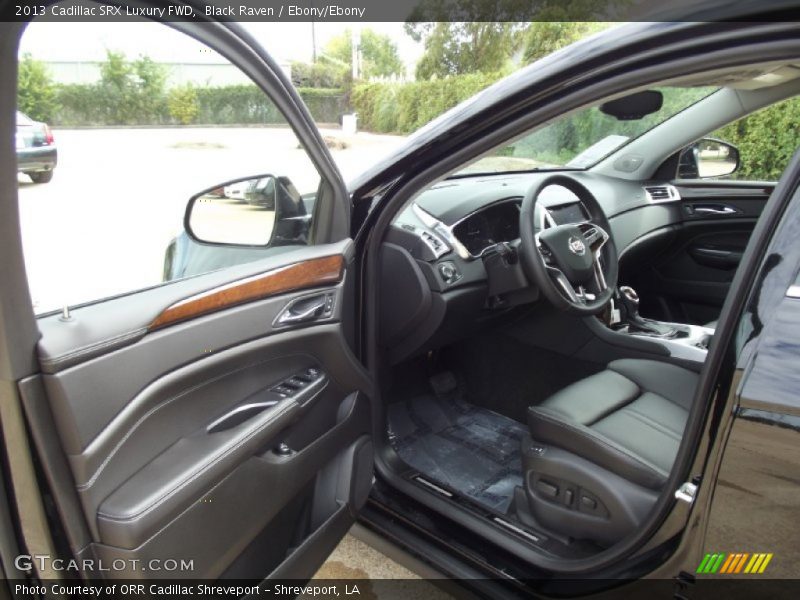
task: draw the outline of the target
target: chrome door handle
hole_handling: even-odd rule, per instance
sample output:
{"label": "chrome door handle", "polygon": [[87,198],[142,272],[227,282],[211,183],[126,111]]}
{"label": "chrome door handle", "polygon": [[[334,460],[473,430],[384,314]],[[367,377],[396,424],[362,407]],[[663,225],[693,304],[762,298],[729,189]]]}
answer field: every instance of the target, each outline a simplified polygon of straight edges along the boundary
{"label": "chrome door handle", "polygon": [[215,420],[207,426],[206,433],[215,433],[226,430],[239,425],[253,417],[259,413],[278,404],[279,400],[275,400],[257,402],[241,405],[236,407]]}
{"label": "chrome door handle", "polygon": [[737,210],[729,206],[724,206],[720,207],[694,207],[694,213],[698,214],[723,215],[728,215],[733,214],[737,212]]}
{"label": "chrome door handle", "polygon": [[293,311],[292,308],[287,309],[280,317],[278,321],[280,323],[295,323],[313,319],[319,316],[323,310],[325,305],[325,301],[324,297],[317,300],[310,306],[298,312]]}
{"label": "chrome door handle", "polygon": [[328,316],[332,314],[333,304],[333,293],[323,293],[315,296],[297,299],[288,305],[280,314],[276,319],[274,323],[275,326],[288,325],[311,321],[324,316]]}

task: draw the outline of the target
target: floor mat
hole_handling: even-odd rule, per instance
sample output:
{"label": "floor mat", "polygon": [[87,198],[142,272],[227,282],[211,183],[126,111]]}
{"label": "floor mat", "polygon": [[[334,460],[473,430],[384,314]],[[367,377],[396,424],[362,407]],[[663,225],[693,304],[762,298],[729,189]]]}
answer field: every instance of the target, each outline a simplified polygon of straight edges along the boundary
{"label": "floor mat", "polygon": [[405,462],[433,481],[445,485],[484,506],[502,513],[508,512],[515,486],[522,485],[520,442],[527,429],[524,425],[494,412],[464,402],[456,397],[438,398],[432,395],[421,395],[409,401],[390,404],[388,409],[390,439],[395,450]]}

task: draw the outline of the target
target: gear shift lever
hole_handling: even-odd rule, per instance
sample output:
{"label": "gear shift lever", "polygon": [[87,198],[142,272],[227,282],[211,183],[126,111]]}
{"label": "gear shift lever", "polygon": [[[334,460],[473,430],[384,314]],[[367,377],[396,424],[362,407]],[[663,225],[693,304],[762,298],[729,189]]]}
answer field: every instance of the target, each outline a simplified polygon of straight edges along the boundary
{"label": "gear shift lever", "polygon": [[623,322],[627,323],[629,332],[637,332],[659,337],[672,337],[678,332],[673,328],[657,322],[642,318],[639,314],[639,297],[636,291],[632,288],[628,286],[619,286],[618,291],[619,298],[624,314]]}
{"label": "gear shift lever", "polygon": [[639,297],[636,291],[629,286],[620,286],[618,289],[621,304],[624,309],[626,319],[631,320],[635,320],[639,318],[638,310],[639,304]]}

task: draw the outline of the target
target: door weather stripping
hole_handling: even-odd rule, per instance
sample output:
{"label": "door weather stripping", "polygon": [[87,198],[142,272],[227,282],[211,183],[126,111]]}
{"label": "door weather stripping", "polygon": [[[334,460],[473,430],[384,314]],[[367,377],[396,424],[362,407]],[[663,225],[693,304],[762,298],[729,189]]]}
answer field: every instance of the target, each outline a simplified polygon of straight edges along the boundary
{"label": "door weather stripping", "polygon": [[683,501],[690,505],[693,503],[697,491],[697,487],[694,483],[688,482],[684,482],[675,493],[675,499]]}

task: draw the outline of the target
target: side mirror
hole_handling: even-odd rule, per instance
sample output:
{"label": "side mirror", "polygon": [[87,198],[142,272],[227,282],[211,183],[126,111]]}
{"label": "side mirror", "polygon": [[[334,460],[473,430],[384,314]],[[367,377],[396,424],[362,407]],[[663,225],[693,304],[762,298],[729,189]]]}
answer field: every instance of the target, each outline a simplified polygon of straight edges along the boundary
{"label": "side mirror", "polygon": [[738,169],[740,162],[739,150],[733,145],[723,141],[711,138],[704,138],[682,149],[679,157],[678,172],[678,178],[685,179],[720,177],[731,174]]}
{"label": "side mirror", "polygon": [[306,243],[310,214],[306,209],[307,202],[298,193],[288,178],[265,174],[257,176],[233,180],[205,190],[192,197],[187,206],[184,223],[186,231],[193,239],[206,244],[232,246],[263,247],[302,243]]}

